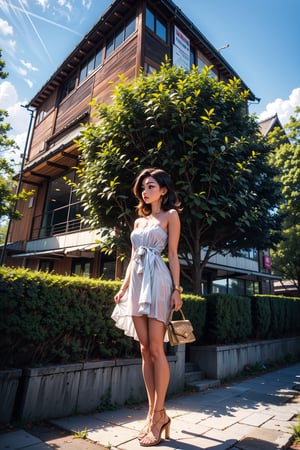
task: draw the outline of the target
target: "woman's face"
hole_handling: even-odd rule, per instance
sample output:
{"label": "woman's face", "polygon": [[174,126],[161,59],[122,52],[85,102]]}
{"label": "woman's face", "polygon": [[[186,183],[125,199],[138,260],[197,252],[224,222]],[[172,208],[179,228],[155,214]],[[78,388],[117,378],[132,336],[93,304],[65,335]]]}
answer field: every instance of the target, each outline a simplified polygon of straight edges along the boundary
{"label": "woman's face", "polygon": [[143,200],[146,204],[151,204],[160,200],[162,195],[163,195],[167,192],[167,188],[161,188],[157,181],[152,177],[148,176],[143,179],[141,186],[141,193]]}

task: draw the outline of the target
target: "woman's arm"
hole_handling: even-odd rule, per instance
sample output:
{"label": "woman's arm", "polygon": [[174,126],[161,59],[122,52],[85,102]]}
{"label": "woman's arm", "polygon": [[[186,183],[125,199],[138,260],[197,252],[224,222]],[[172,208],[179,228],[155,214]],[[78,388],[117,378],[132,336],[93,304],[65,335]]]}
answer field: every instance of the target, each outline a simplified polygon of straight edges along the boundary
{"label": "woman's arm", "polygon": [[[180,235],[180,221],[178,213],[176,210],[169,211],[168,232],[168,254],[169,266],[173,282],[173,285],[179,287],[180,283],[180,266],[178,256],[178,246]],[[179,291],[174,289],[171,296],[171,307],[174,307],[176,311],[180,309],[182,305],[181,295]]]}

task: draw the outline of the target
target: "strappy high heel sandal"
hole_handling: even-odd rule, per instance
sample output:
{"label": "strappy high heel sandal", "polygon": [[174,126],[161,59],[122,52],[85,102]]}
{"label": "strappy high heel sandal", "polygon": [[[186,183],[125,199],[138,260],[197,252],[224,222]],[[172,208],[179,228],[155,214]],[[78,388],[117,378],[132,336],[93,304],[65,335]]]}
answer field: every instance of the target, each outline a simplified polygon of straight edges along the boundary
{"label": "strappy high heel sandal", "polygon": [[[158,411],[154,411],[152,418],[151,426],[150,430],[142,440],[140,440],[140,445],[146,447],[158,445],[161,441],[162,437],[161,437],[163,430],[165,433],[165,438],[169,440],[170,434],[170,430],[171,420],[166,414],[165,409],[163,409]],[[163,421],[165,417],[166,420],[160,427],[158,433],[154,433],[154,429],[156,426],[159,427],[159,423]],[[159,418],[157,419],[158,414]]]}
{"label": "strappy high heel sandal", "polygon": [[148,414],[145,425],[144,426],[140,432],[138,433],[137,438],[139,440],[141,440],[149,433],[151,425],[151,414]]}

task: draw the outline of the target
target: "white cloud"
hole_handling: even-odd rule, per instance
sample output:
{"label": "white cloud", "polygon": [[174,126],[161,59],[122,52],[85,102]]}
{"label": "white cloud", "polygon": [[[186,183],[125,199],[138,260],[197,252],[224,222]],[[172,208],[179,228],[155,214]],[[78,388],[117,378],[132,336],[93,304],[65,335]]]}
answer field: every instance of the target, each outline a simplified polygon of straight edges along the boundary
{"label": "white cloud", "polygon": [[[27,100],[21,101],[19,100],[17,91],[13,85],[13,84],[8,81],[3,81],[0,85],[0,100],[1,108],[8,112],[8,116],[6,121],[11,125],[12,129],[9,133],[9,137],[15,140],[20,148],[19,152],[17,149],[14,159],[16,163],[19,161],[19,154],[23,152],[29,124],[30,119],[30,115],[26,109],[20,106],[27,104]],[[1,156],[5,157],[10,160],[12,156],[12,152],[8,151],[1,155]]]}
{"label": "white cloud", "polygon": [[279,98],[275,99],[272,103],[267,104],[265,111],[259,115],[259,120],[264,120],[278,113],[277,114],[282,125],[285,125],[289,120],[291,115],[293,115],[295,110],[296,106],[300,106],[300,87],[292,90],[291,94],[290,94],[288,99],[284,100]]}
{"label": "white cloud", "polygon": [[47,8],[48,6],[48,1],[46,0],[37,0],[37,2],[42,8],[44,12]]}
{"label": "white cloud", "polygon": [[8,81],[3,81],[0,85],[0,100],[1,108],[6,110],[17,102],[18,97],[17,92],[14,86]]}
{"label": "white cloud", "polygon": [[87,9],[88,10],[90,9],[92,2],[91,0],[82,0],[82,3],[83,7]]}
{"label": "white cloud", "polygon": [[[64,8],[70,13],[72,12],[73,8],[72,4],[69,1],[65,0],[58,0],[58,4],[60,8]],[[60,9],[60,13],[63,15],[65,14],[62,9],[61,11]]]}
{"label": "white cloud", "polygon": [[24,80],[29,87],[32,88],[33,87],[33,83],[30,79],[26,78]]}
{"label": "white cloud", "polygon": [[23,77],[27,75],[27,70],[21,67],[18,67],[16,70],[18,74],[22,76]]}
{"label": "white cloud", "polygon": [[26,67],[26,69],[30,70],[31,71],[38,71],[38,68],[34,67],[30,62],[27,62],[22,59],[20,61],[22,65]]}
{"label": "white cloud", "polygon": [[5,55],[10,55],[11,57],[14,53],[15,55],[16,45],[16,41],[11,39],[5,40],[7,39],[3,39],[2,41],[1,39],[0,45],[3,51],[2,54],[2,55],[6,61],[7,60],[7,56]]}
{"label": "white cloud", "polygon": [[5,35],[3,36],[13,35],[13,28],[7,21],[0,18],[0,34]]}

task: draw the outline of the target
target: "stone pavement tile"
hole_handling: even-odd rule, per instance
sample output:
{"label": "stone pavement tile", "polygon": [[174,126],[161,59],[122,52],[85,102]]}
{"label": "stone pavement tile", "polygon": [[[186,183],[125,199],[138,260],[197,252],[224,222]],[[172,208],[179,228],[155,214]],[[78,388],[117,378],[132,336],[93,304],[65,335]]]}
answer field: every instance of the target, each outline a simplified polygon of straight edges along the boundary
{"label": "stone pavement tile", "polygon": [[[197,424],[203,420],[208,419],[206,418],[211,417],[206,414],[201,412],[189,412],[187,413],[175,416],[174,419],[176,419],[182,422],[192,424]],[[168,410],[168,414],[172,419],[172,415],[170,415]]]}
{"label": "stone pavement tile", "polygon": [[254,429],[254,427],[247,425],[237,423],[224,430],[220,430],[212,429],[205,433],[203,434],[206,436],[210,437],[214,437],[224,442],[230,440],[235,439],[236,442],[243,438],[245,436],[252,432]]}
{"label": "stone pavement tile", "polygon": [[278,418],[280,420],[289,420],[299,413],[300,409],[300,403],[294,403],[290,402],[280,406],[273,406],[275,405],[270,406],[266,409],[266,413],[272,413],[274,416],[274,418]]}
{"label": "stone pavement tile", "polygon": [[170,430],[171,438],[174,440],[193,439],[191,438],[199,437],[208,431],[209,431],[209,428],[204,426],[200,424],[194,425],[196,424],[189,424],[188,422],[184,422],[178,419],[174,419],[171,423],[171,432]]}
{"label": "stone pavement tile", "polygon": [[249,390],[246,394],[246,398],[250,400],[255,401],[258,403],[266,405],[280,405],[285,403],[288,399],[279,396],[267,394],[262,392],[259,392],[255,390]]}
{"label": "stone pavement tile", "polygon": [[[177,396],[174,398],[166,400],[166,409],[172,408],[186,410],[184,411],[199,410],[203,404],[213,404],[213,402],[222,400],[222,395],[220,394],[221,390],[219,387],[215,389],[211,390],[210,389],[204,392],[197,392],[185,393],[181,396]],[[218,394],[215,392],[218,391]]]}
{"label": "stone pavement tile", "polygon": [[210,428],[214,428],[219,430],[223,430],[239,422],[250,414],[247,410],[238,410],[233,414],[226,414],[218,416],[213,416],[206,419],[201,422],[201,425],[206,426]]}
{"label": "stone pavement tile", "polygon": [[240,423],[242,423],[248,425],[259,427],[260,426],[266,422],[273,418],[273,415],[268,415],[263,413],[257,412],[259,413],[253,413],[241,420],[240,419]]}
{"label": "stone pavement tile", "polygon": [[135,439],[136,441],[136,430],[132,430],[125,427],[121,427],[114,425],[108,427],[107,424],[103,427],[99,427],[87,433],[87,437],[93,441],[99,443],[105,447],[118,446],[123,443]]}
{"label": "stone pavement tile", "polygon": [[207,404],[217,403],[217,404],[221,402],[221,403],[226,399],[232,397],[233,393],[225,388],[221,387],[220,388],[216,388],[212,390],[208,390],[204,392],[202,392],[198,394],[199,402],[200,405],[204,403]]}
{"label": "stone pavement tile", "polygon": [[[55,427],[50,424],[44,425],[35,425],[30,428],[30,433],[39,438],[49,446],[48,449],[49,450],[50,447],[56,450],[62,449],[64,450],[98,450],[102,449],[104,450],[104,446],[97,445],[97,449],[96,448],[96,443],[88,439],[76,438],[73,432]],[[31,450],[31,448],[27,450]]]}
{"label": "stone pavement tile", "polygon": [[144,425],[146,419],[147,411],[146,409],[142,410],[134,410],[127,408],[114,411],[107,411],[99,413],[92,414],[90,417],[100,421],[121,426],[124,425],[135,430],[140,430]]}
{"label": "stone pavement tile", "polygon": [[292,423],[289,421],[285,421],[274,419],[272,419],[262,425],[261,428],[265,428],[269,429],[276,430],[291,434],[292,436],[293,432],[292,427]]}
{"label": "stone pavement tile", "polygon": [[87,429],[87,438],[102,445],[107,447],[118,446],[122,443],[136,438],[136,430],[133,430],[124,426],[113,425],[107,422],[100,421],[88,416],[76,416],[53,420],[51,422],[62,428],[71,430],[75,432]]}
{"label": "stone pavement tile", "polygon": [[226,386],[225,388],[227,392],[228,392],[232,395],[241,395],[246,392],[249,388],[248,387],[244,387],[242,384],[238,384],[236,385]]}
{"label": "stone pavement tile", "polygon": [[203,395],[203,399],[205,403],[210,403],[214,402],[218,403],[222,403],[232,398],[238,397],[242,395],[247,392],[248,389],[233,389],[230,387],[222,387],[214,390],[214,392],[206,393]]}
{"label": "stone pavement tile", "polygon": [[38,449],[42,449],[49,448],[38,438],[32,435],[24,430],[18,430],[3,434],[0,434],[0,450],[14,450],[21,449],[27,447]]}
{"label": "stone pavement tile", "polygon": [[179,418],[183,418],[185,415],[194,414],[200,415],[202,417],[209,417],[209,415],[203,412],[199,409],[198,409],[194,411],[183,409],[170,407],[166,407],[166,412],[168,416],[172,419]]}
{"label": "stone pavement tile", "polygon": [[290,439],[290,435],[288,434],[277,431],[259,428],[256,428],[255,430],[246,436],[235,445],[240,450],[280,450],[286,447]]}
{"label": "stone pavement tile", "polygon": [[[203,450],[209,449],[214,450],[226,450],[231,449],[232,445],[232,441],[225,443],[215,439],[201,436],[197,437],[190,437],[192,438],[173,440],[175,439],[166,440],[162,440],[158,447],[156,447],[160,450]],[[118,450],[140,450],[142,448],[137,440],[135,442],[133,441],[125,443],[118,447]]]}
{"label": "stone pavement tile", "polygon": [[255,401],[245,398],[238,398],[236,399],[235,399],[233,404],[231,405],[225,405],[229,408],[231,406],[232,409],[248,410],[250,416],[251,413],[259,412],[263,413],[268,409],[268,405],[264,405]]}
{"label": "stone pavement tile", "polygon": [[230,448],[235,444],[238,442],[238,438],[231,435],[225,434],[223,431],[219,430],[210,430],[210,431],[204,434],[203,437],[207,439],[211,439],[217,441],[221,444],[225,444]]}

